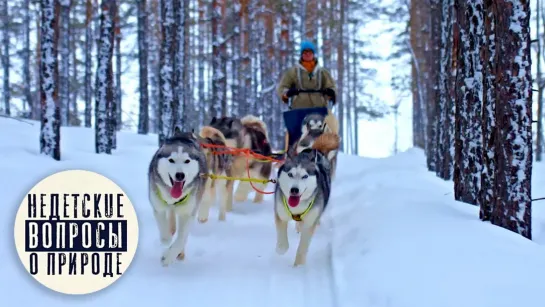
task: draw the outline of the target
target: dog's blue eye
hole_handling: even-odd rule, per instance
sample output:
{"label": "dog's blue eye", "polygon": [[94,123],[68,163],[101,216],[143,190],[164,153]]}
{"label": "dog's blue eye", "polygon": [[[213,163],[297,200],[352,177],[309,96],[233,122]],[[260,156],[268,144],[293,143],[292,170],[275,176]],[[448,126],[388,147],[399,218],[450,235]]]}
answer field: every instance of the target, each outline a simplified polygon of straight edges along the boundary
{"label": "dog's blue eye", "polygon": [[187,164],[190,163],[190,160],[188,159],[184,161],[186,165]]}
{"label": "dog's blue eye", "polygon": [[304,175],[303,177],[302,175],[302,179],[307,179],[308,177],[308,175]]}
{"label": "dog's blue eye", "polygon": [[175,163],[175,160],[171,158],[168,160],[170,163]]}

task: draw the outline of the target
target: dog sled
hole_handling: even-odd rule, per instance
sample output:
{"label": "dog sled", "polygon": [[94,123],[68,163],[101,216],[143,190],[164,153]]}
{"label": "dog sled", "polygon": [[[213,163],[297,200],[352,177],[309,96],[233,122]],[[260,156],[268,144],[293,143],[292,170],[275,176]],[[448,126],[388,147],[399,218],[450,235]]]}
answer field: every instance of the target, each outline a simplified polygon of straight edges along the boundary
{"label": "dog sled", "polygon": [[[316,113],[325,117],[330,113],[333,106],[333,100],[328,101],[328,107],[320,107],[308,108],[292,109],[292,100],[290,97],[288,104],[288,111],[283,112],[284,125],[286,129],[284,152],[285,154],[291,146],[300,138],[302,133],[301,128],[303,121],[305,117],[311,114]],[[319,90],[300,90],[299,93],[323,93],[323,91]]]}

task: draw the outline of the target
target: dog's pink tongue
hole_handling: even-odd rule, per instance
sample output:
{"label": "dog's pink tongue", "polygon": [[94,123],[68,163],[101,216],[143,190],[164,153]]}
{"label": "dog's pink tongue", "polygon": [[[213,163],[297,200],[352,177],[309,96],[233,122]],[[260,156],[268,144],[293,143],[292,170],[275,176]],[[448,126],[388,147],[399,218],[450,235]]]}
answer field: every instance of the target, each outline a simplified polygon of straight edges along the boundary
{"label": "dog's pink tongue", "polygon": [[299,204],[300,200],[300,196],[291,196],[288,198],[288,202],[289,206],[294,207],[295,207]]}
{"label": "dog's pink tongue", "polygon": [[183,182],[177,181],[175,181],[170,191],[171,196],[174,198],[178,198],[182,195],[183,189]]}

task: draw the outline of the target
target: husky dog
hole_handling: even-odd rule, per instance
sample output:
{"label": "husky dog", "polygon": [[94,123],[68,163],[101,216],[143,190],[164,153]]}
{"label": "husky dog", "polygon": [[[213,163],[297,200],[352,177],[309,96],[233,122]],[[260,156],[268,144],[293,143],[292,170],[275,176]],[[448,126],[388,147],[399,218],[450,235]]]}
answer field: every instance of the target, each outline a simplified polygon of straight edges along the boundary
{"label": "husky dog", "polygon": [[277,237],[276,250],[278,254],[285,254],[289,247],[287,227],[289,221],[294,220],[299,223],[301,234],[294,264],[296,266],[305,264],[309,246],[316,226],[328,204],[331,190],[331,167],[328,157],[338,146],[332,150],[329,142],[318,143],[313,149],[296,154],[292,150],[288,155],[285,162],[279,169],[277,183],[274,198],[274,208]]}
{"label": "husky dog", "polygon": [[183,260],[185,256],[185,248],[190,226],[195,218],[208,180],[199,176],[203,173],[208,173],[205,155],[201,149],[196,136],[191,132],[183,132],[176,128],[172,137],[166,139],[164,144],[156,151],[149,165],[148,175],[149,187],[149,197],[160,234],[162,244],[169,244],[177,230],[175,226],[179,227],[177,236],[173,243],[163,254],[161,260],[164,267],[173,263],[176,259]]}
{"label": "husky dog", "polygon": [[[301,131],[302,135],[295,145],[296,151],[298,153],[311,149],[316,139],[325,133],[331,134],[330,138],[334,138],[334,136],[338,136],[338,125],[335,117],[330,113],[325,117],[320,114],[313,113],[306,116],[302,123]],[[334,180],[337,161],[336,150],[335,152],[330,160],[332,170],[331,179]]]}
{"label": "husky dog", "polygon": [[[219,187],[221,195],[219,200],[221,201],[218,220],[223,221],[226,217],[226,211],[232,210],[233,192],[234,181],[221,179],[209,179],[206,184],[205,192],[202,203],[199,209],[198,217],[199,223],[204,223],[208,221],[209,211],[210,207],[216,200],[216,186]],[[221,154],[222,149],[208,148],[204,147],[203,150],[206,156],[206,161],[209,173],[224,176],[232,176],[231,165],[232,167],[233,156],[227,153]],[[227,142],[223,134],[215,128],[208,126],[204,126],[201,130],[199,134],[202,144],[209,144],[213,145],[226,146]]]}
{"label": "husky dog", "polygon": [[[220,131],[224,136],[226,145],[233,148],[246,148],[265,156],[272,156],[272,149],[269,143],[267,128],[266,124],[258,118],[252,115],[247,115],[240,119],[232,117],[213,118],[208,125]],[[241,155],[233,156],[233,159],[230,169],[233,177],[248,177],[247,163],[249,166],[250,177],[269,180],[272,170],[272,163],[268,161],[261,161]],[[250,183],[246,182],[240,182],[234,195],[234,200],[238,202],[242,202],[246,200],[251,189]],[[260,204],[263,200],[263,194],[257,192],[252,202]],[[257,183],[252,185],[261,190],[265,189],[267,184]]]}

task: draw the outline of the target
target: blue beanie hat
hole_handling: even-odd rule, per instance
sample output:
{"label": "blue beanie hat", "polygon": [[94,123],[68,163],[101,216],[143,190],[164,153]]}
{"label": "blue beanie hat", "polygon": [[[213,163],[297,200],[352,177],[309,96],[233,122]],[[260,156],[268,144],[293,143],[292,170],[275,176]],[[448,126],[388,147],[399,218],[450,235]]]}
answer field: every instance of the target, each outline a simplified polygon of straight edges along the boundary
{"label": "blue beanie hat", "polygon": [[308,41],[302,41],[300,47],[300,53],[302,54],[304,50],[310,49],[315,54],[316,54],[316,50],[315,46],[312,42]]}

